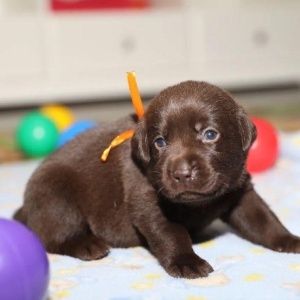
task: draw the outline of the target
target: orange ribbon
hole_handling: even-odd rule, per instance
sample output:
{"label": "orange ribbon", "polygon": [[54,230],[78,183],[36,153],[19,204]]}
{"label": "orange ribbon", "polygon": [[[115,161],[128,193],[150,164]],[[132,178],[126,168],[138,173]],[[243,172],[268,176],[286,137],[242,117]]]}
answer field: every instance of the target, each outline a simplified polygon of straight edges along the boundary
{"label": "orange ribbon", "polygon": [[[134,108],[137,115],[140,120],[144,114],[144,110],[142,102],[138,88],[136,80],[136,77],[134,72],[127,72],[127,78],[131,97]],[[112,141],[107,149],[105,149],[101,156],[101,160],[104,162],[106,161],[108,157],[111,150],[132,137],[134,133],[134,129],[132,129],[122,133],[112,140]]]}
{"label": "orange ribbon", "polygon": [[127,72],[127,77],[130,93],[133,105],[137,115],[140,120],[144,114],[144,110],[138,87],[137,84],[136,77],[134,72]]}

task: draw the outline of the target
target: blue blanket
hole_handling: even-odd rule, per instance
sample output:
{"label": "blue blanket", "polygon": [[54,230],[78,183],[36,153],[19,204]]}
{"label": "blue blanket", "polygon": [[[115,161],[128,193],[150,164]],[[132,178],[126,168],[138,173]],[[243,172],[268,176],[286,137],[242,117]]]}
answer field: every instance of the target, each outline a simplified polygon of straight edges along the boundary
{"label": "blue blanket", "polygon": [[[206,240],[202,243],[194,245],[195,252],[208,261],[213,267],[215,271],[207,278],[188,280],[171,278],[162,268],[154,257],[144,248],[112,249],[107,257],[97,261],[86,262],[65,256],[55,255],[49,255],[51,278],[48,292],[49,299],[84,300],[108,299],[115,300],[169,299],[200,300],[223,299],[221,300],[248,299],[281,300],[300,299],[300,254],[287,254],[277,253],[246,241],[238,237],[221,222],[215,222],[205,233]],[[292,134],[281,134],[281,154],[275,167],[263,173],[257,174],[253,178],[257,190],[289,230],[300,236],[300,132]],[[0,166],[0,217],[11,218],[12,214],[22,203],[22,195],[27,181],[30,175],[39,163],[37,160]]]}

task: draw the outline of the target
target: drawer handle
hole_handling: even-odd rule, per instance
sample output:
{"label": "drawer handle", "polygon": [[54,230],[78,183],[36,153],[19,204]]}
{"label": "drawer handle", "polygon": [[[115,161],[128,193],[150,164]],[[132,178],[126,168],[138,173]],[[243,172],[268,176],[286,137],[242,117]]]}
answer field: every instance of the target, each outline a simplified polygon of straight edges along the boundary
{"label": "drawer handle", "polygon": [[262,47],[267,46],[269,43],[270,37],[267,31],[266,31],[262,29],[259,29],[255,31],[253,35],[253,40],[256,45]]}
{"label": "drawer handle", "polygon": [[121,47],[123,51],[129,54],[133,52],[136,48],[137,44],[136,46],[136,40],[135,38],[131,36],[128,36],[124,38],[123,39],[121,43]]}

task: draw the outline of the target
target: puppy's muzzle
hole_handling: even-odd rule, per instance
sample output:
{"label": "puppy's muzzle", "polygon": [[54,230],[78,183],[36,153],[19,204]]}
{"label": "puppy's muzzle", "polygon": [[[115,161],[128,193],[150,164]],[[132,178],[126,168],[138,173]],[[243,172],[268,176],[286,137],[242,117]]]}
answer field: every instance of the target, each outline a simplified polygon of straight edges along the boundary
{"label": "puppy's muzzle", "polygon": [[197,167],[195,162],[194,161],[190,163],[185,160],[186,159],[179,158],[178,159],[174,161],[172,165],[170,170],[169,175],[171,179],[174,182],[178,184],[187,184],[194,180],[196,178],[197,174]]}
{"label": "puppy's muzzle", "polygon": [[174,157],[170,157],[168,161],[165,176],[163,176],[162,181],[164,186],[164,190],[168,196],[173,198],[180,197],[184,200],[188,198],[189,201],[191,197],[199,200],[200,195],[209,195],[215,192],[218,188],[218,175],[204,160],[204,158],[202,158],[198,155],[183,155]]}

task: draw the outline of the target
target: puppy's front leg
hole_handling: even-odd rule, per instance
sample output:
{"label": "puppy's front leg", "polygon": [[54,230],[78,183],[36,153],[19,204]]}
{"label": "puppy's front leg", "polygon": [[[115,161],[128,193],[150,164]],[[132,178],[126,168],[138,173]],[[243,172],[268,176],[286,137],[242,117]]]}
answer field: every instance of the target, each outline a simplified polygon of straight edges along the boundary
{"label": "puppy's front leg", "polygon": [[231,211],[224,215],[222,219],[230,224],[241,236],[254,243],[259,244],[275,251],[281,252],[300,253],[300,238],[291,234],[281,223],[279,220],[263,201],[253,188],[241,194],[237,196],[239,197],[236,204]]}
{"label": "puppy's front leg", "polygon": [[214,270],[207,262],[195,254],[192,248],[192,243],[188,233],[184,227],[176,223],[170,222],[164,215],[156,200],[154,200],[155,195],[153,194],[150,198],[148,193],[146,200],[144,197],[142,207],[135,206],[132,211],[132,215],[134,224],[146,239],[150,248],[169,275],[176,277],[191,278],[205,277]]}

